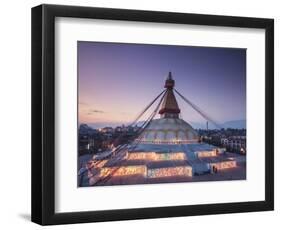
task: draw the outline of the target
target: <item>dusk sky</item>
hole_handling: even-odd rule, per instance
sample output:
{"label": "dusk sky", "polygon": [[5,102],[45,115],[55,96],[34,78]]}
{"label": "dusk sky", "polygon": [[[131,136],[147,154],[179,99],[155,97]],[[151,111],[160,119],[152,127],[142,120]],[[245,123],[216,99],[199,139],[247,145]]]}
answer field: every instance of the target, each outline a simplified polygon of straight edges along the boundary
{"label": "dusk sky", "polygon": [[[197,47],[157,45],[129,44],[79,41],[78,46],[78,78],[79,90],[78,94],[79,106],[79,123],[86,123],[96,128],[126,124],[133,120],[164,88],[164,83],[170,70],[175,81],[175,88],[182,94],[199,107],[207,114],[219,123],[235,120],[246,120],[246,49]],[[207,122],[176,95],[182,118],[188,122],[206,123]]]}

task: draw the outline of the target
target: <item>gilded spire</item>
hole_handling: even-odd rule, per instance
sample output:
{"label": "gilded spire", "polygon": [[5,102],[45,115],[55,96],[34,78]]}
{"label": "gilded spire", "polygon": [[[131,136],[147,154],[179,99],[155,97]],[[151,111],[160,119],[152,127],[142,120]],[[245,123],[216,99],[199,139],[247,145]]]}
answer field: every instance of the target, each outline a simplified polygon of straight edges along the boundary
{"label": "gilded spire", "polygon": [[165,88],[167,88],[167,91],[164,97],[162,105],[160,110],[159,111],[159,115],[160,113],[162,117],[169,118],[178,118],[178,114],[180,113],[180,108],[179,110],[178,104],[173,91],[173,88],[175,84],[175,81],[173,80],[171,72],[169,72],[168,76],[165,83]]}

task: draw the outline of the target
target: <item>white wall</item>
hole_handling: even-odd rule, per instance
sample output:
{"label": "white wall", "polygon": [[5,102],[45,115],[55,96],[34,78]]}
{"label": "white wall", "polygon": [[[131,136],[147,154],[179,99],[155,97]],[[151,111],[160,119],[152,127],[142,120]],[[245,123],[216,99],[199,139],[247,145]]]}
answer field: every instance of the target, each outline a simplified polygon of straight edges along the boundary
{"label": "white wall", "polygon": [[[25,229],[38,229],[38,226],[30,222],[30,169],[30,108],[30,42],[30,8],[41,3],[41,1],[31,0],[27,1],[1,1],[1,32],[0,53],[1,63],[0,74],[1,126],[1,167],[0,182],[1,186],[0,195],[0,226],[4,229],[14,228]],[[281,81],[278,77],[281,68],[276,63],[275,71],[275,107],[276,111],[275,130],[276,137],[275,160],[275,194],[275,201],[276,211],[272,212],[247,213],[197,217],[187,217],[164,219],[146,220],[77,225],[66,226],[71,229],[89,228],[110,229],[119,227],[123,229],[142,228],[173,228],[178,227],[182,228],[211,229],[225,229],[266,228],[277,225],[280,221],[281,215],[280,209],[281,205],[280,198],[281,182],[280,178],[281,172],[280,164],[281,160],[280,154],[281,146],[278,141],[281,137],[280,124],[281,110],[280,94]],[[234,0],[230,1],[220,0],[198,0],[190,2],[186,0],[161,1],[143,0],[132,1],[128,0],[109,0],[105,1],[99,0],[93,1],[79,0],[58,0],[54,1],[46,1],[44,3],[107,7],[116,8],[125,8],[149,10],[176,11],[181,12],[213,14],[275,18],[275,62],[279,64],[280,56],[280,7],[277,0],[256,1]],[[56,226],[55,229],[63,229],[65,226]]]}

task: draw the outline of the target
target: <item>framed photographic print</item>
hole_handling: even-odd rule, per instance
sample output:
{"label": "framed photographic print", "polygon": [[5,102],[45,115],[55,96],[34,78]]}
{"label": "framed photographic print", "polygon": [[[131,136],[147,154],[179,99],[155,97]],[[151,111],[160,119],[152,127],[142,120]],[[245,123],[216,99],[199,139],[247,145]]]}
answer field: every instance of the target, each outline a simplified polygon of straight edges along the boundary
{"label": "framed photographic print", "polygon": [[176,13],[71,6],[42,5],[32,8],[32,221],[44,225],[199,215],[273,210],[274,204],[274,20],[269,19]]}

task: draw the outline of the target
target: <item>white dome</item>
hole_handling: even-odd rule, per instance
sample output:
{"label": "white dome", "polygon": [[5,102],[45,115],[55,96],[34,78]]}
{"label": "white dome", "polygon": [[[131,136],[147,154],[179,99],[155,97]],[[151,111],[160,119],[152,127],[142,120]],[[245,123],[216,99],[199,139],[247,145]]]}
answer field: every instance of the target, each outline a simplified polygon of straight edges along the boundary
{"label": "white dome", "polygon": [[181,144],[194,143],[198,142],[198,135],[196,131],[189,124],[183,120],[179,118],[161,118],[159,119],[152,120],[150,124],[145,129],[137,139],[141,143],[164,144]]}

